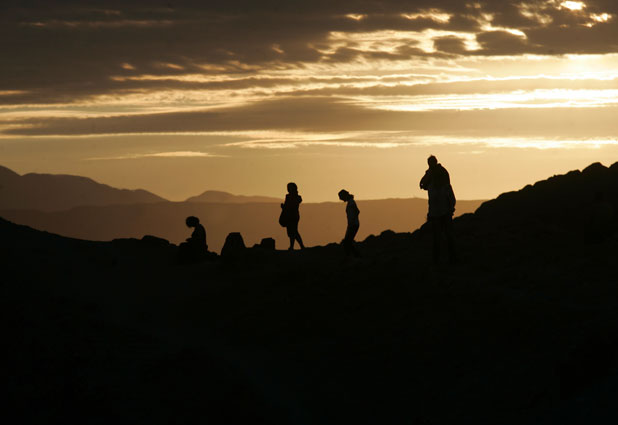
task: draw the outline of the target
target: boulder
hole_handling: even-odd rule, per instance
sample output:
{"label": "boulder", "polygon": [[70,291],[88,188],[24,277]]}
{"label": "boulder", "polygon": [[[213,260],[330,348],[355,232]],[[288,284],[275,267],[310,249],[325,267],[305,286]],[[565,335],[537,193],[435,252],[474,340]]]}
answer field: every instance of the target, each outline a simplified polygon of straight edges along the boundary
{"label": "boulder", "polygon": [[273,238],[269,237],[267,238],[263,238],[260,243],[259,246],[264,249],[266,250],[273,251],[275,250],[275,241]]}
{"label": "boulder", "polygon": [[167,247],[170,245],[169,241],[163,238],[158,237],[151,235],[144,235],[141,240],[151,246],[156,247]]}
{"label": "boulder", "polygon": [[239,256],[244,253],[246,247],[242,235],[238,232],[233,232],[228,234],[226,238],[225,242],[221,251],[221,256],[225,258],[234,258]]}

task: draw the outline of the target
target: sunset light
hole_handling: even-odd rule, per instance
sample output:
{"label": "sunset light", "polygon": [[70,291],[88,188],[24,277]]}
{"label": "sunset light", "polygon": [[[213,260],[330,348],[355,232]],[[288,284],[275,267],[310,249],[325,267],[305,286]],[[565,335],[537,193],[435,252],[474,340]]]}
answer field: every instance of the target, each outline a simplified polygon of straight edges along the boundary
{"label": "sunset light", "polygon": [[6,424],[135,425],[618,425],[618,0],[162,0],[5,0],[0,3],[0,266],[5,364],[3,410]]}
{"label": "sunset light", "polygon": [[597,22],[602,23],[610,21],[613,17],[613,15],[607,13],[604,13],[600,14],[594,14],[590,15],[591,19]]}
{"label": "sunset light", "polygon": [[[611,161],[618,151],[613,117],[618,107],[618,53],[609,41],[616,32],[615,9],[595,3],[551,0],[539,2],[453,4],[449,2],[403,6],[311,9],[307,6],[270,15],[269,19],[256,18],[251,12],[187,9],[149,9],[146,5],[108,11],[64,8],[49,16],[42,12],[32,19],[14,10],[14,24],[6,31],[27,32],[30,41],[25,51],[5,46],[12,59],[2,70],[0,93],[0,146],[3,163],[18,170],[89,174],[113,185],[149,181],[148,187],[176,200],[203,187],[202,179],[218,181],[217,186],[244,193],[244,183],[267,170],[283,182],[291,178],[289,166],[273,166],[281,154],[283,163],[296,165],[299,179],[309,180],[323,161],[340,160],[362,180],[370,178],[355,165],[358,159],[380,154],[375,164],[383,167],[386,193],[366,192],[366,196],[409,196],[408,185],[386,185],[390,171],[405,157],[410,181],[422,168],[429,152],[437,152],[464,168],[484,154],[515,174],[519,166],[507,152],[515,147],[522,161],[533,159],[540,151],[557,153],[535,171],[549,173],[573,167],[584,160]],[[479,187],[472,176],[462,177],[458,191],[463,197],[486,196],[515,188],[525,180],[524,176]],[[38,59],[46,53],[51,33],[73,47],[58,51],[42,70]],[[178,172],[166,177],[176,188],[149,178],[161,162]],[[333,189],[321,184],[306,190],[310,200],[329,200]],[[272,195],[278,193],[277,182],[271,176],[253,190]],[[139,167],[116,174],[115,164],[141,163]],[[89,39],[89,47],[68,43],[70,39]],[[242,171],[229,176],[224,173],[242,163]]]}
{"label": "sunset light", "polygon": [[583,2],[573,1],[565,1],[561,3],[560,2],[560,7],[575,11],[579,11],[584,9],[586,6]]}

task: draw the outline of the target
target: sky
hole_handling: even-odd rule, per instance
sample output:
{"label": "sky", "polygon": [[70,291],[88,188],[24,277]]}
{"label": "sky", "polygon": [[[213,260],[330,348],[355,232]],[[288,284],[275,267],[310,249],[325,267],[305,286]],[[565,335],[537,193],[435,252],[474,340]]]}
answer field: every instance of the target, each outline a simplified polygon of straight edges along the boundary
{"label": "sky", "polygon": [[343,187],[361,199],[426,196],[417,186],[427,166],[426,158],[433,153],[448,170],[458,199],[487,199],[542,179],[597,162],[609,165],[618,160],[618,3],[614,0],[564,1],[364,0],[167,1],[4,1],[0,9],[0,164],[22,174],[31,172],[82,175],[119,188],[143,188],[176,202],[208,190],[223,190],[238,194],[284,196],[287,182],[295,181],[305,201],[334,201]]}

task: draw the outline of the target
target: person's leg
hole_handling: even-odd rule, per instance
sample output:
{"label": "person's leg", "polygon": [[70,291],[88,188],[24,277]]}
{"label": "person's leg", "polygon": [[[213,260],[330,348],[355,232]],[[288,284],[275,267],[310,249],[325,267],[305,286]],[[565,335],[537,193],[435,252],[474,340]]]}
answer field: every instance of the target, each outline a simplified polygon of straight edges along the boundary
{"label": "person's leg", "polygon": [[297,242],[298,242],[301,249],[304,249],[305,247],[303,243],[302,238],[298,231],[299,230],[297,230],[295,238]]}
{"label": "person's leg", "polygon": [[358,251],[354,245],[354,239],[359,229],[359,225],[349,224],[347,228],[346,233],[344,240],[344,248],[347,255],[353,254],[354,256],[359,257],[360,255]]}
{"label": "person's leg", "polygon": [[351,250],[351,241],[350,236],[352,232],[352,229],[349,224],[346,229],[346,232],[343,240],[342,243],[346,257],[350,254]]}
{"label": "person's leg", "polygon": [[297,221],[293,224],[291,237],[292,239],[291,246],[293,250],[294,241],[298,241],[299,246],[304,249],[304,246],[302,240],[298,231],[298,221]]}
{"label": "person's leg", "polygon": [[356,236],[359,229],[359,225],[357,224],[358,225],[354,225],[353,233],[351,236],[351,250],[355,257],[360,257],[360,253],[357,248],[355,242],[355,236]]}
{"label": "person's leg", "polygon": [[288,223],[287,230],[287,234],[289,238],[290,242],[289,250],[293,250],[294,248],[294,244],[297,232],[297,223],[291,222],[292,223]]}

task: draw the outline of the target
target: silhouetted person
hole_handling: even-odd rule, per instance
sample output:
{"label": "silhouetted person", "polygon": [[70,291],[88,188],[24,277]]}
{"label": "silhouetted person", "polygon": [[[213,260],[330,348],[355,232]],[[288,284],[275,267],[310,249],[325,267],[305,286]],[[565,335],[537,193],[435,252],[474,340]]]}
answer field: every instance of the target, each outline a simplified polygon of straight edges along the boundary
{"label": "silhouetted person", "polygon": [[360,257],[360,254],[354,245],[354,239],[359,229],[360,224],[359,217],[360,212],[357,206],[353,195],[343,188],[338,194],[340,200],[346,202],[347,229],[342,243],[347,257],[352,254],[356,257]]}
{"label": "silhouetted person", "polygon": [[200,223],[198,218],[194,216],[190,216],[186,218],[186,226],[194,229],[190,237],[186,239],[187,240],[179,245],[179,256],[181,262],[193,262],[205,258],[208,251],[208,247],[206,241],[206,232],[204,227]]}
{"label": "silhouetted person", "polygon": [[301,237],[298,231],[298,225],[300,218],[299,207],[302,202],[302,198],[298,193],[298,189],[296,184],[292,182],[287,184],[288,195],[286,193],[285,202],[281,204],[282,212],[280,223],[286,228],[290,243],[289,250],[293,250],[295,241],[297,241],[302,250],[305,248]]}
{"label": "silhouetted person", "polygon": [[432,155],[427,160],[429,167],[420,182],[420,188],[428,191],[428,209],[427,220],[431,223],[433,239],[433,258],[434,262],[438,263],[440,258],[440,248],[442,233],[446,236],[449,260],[453,264],[456,260],[456,256],[453,232],[452,219],[455,209],[456,199],[450,183],[450,177],[448,171],[437,161],[436,157]]}

